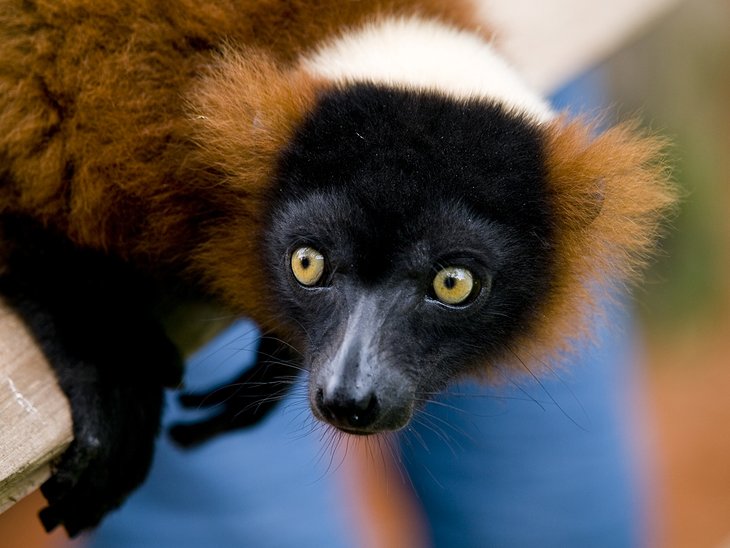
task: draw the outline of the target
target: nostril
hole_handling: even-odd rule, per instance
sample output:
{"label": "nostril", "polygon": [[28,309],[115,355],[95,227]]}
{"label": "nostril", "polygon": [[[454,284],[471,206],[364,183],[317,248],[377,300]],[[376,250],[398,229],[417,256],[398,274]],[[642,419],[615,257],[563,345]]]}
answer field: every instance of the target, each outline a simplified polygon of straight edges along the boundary
{"label": "nostril", "polygon": [[336,427],[361,429],[366,428],[376,422],[380,408],[376,394],[369,393],[359,399],[337,392],[331,396],[325,394],[324,389],[317,389],[315,396],[315,404],[326,420]]}
{"label": "nostril", "polygon": [[364,398],[356,402],[348,418],[349,424],[354,427],[366,427],[373,423],[378,413],[379,407],[376,395],[371,393],[368,398]]}

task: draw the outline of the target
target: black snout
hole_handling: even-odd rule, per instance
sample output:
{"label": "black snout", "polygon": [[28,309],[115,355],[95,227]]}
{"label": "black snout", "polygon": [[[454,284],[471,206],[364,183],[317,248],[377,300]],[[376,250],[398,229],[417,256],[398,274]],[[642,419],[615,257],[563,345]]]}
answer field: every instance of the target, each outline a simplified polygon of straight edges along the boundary
{"label": "black snout", "polygon": [[[312,410],[315,417],[347,433],[364,435],[394,431],[404,427],[413,415],[415,389],[414,384],[397,364],[388,359],[390,345],[385,346],[391,331],[384,328],[383,317],[392,311],[392,299],[385,299],[378,293],[366,293],[359,285],[351,288],[349,316],[341,323],[342,329],[331,334],[333,338],[330,350],[317,352],[309,365],[310,374],[309,397]],[[326,344],[317,345],[326,349]]]}
{"label": "black snout", "polygon": [[319,388],[316,395],[316,404],[319,411],[326,420],[334,426],[353,433],[370,433],[366,430],[377,421],[380,413],[380,407],[377,397],[374,393],[367,393],[361,396],[357,397],[338,391],[331,394],[326,394],[324,389]]}

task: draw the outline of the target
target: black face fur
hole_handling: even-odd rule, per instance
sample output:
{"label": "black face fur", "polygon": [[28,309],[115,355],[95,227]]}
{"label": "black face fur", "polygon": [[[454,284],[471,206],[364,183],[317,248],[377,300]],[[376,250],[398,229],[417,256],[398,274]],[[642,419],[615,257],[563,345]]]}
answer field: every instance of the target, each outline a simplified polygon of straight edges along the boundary
{"label": "black face fur", "polygon": [[[459,101],[429,94],[360,85],[334,91],[320,98],[317,108],[301,127],[282,159],[267,235],[268,262],[279,310],[301,333],[304,344],[304,364],[310,372],[310,400],[314,415],[347,432],[364,434],[401,428],[409,421],[415,408],[452,380],[509,354],[511,341],[531,322],[536,306],[551,287],[551,215],[538,131],[522,118],[484,101]],[[463,305],[445,305],[435,297],[432,286],[435,274],[447,265],[470,269],[480,287]],[[310,246],[325,256],[325,273],[313,287],[302,286],[291,273],[291,253],[302,246]]]}

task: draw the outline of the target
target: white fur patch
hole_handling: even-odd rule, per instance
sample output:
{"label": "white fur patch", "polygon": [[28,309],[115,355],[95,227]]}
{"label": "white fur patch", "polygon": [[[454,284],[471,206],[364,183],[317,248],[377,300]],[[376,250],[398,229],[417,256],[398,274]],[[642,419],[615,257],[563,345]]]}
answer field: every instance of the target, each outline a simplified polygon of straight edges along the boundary
{"label": "white fur patch", "polygon": [[438,22],[412,18],[384,19],[343,35],[322,46],[312,55],[303,61],[305,68],[313,74],[341,83],[368,82],[400,88],[433,91],[457,98],[484,98],[496,101],[539,122],[550,120],[555,115],[547,103],[524,84],[517,74],[496,52],[492,46],[477,35],[449,27]]}

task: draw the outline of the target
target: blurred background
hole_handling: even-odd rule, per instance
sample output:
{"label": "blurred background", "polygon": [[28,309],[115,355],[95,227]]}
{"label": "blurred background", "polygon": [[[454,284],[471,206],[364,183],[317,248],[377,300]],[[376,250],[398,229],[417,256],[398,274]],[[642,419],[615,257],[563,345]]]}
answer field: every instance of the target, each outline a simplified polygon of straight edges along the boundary
{"label": "blurred background", "polygon": [[730,206],[730,3],[725,0],[692,0],[685,3],[634,43],[606,62],[610,92],[622,116],[637,114],[654,130],[666,135],[674,144],[670,154],[675,178],[686,193],[662,254],[650,274],[648,283],[637,292],[637,309],[645,342],[649,412],[655,435],[653,459],[660,478],[654,498],[660,518],[661,546],[686,547],[730,546],[730,216],[727,211]]}
{"label": "blurred background", "polygon": [[[683,3],[602,64],[601,71],[613,106],[610,113],[620,119],[638,116],[655,132],[666,135],[673,144],[670,153],[674,177],[683,190],[683,201],[646,284],[636,292],[635,304],[643,356],[641,375],[645,394],[641,420],[647,424],[641,444],[645,469],[652,479],[648,505],[652,527],[651,545],[666,547],[730,547],[730,212],[730,3],[726,0],[691,0]],[[36,493],[0,517],[0,547],[56,546],[65,536],[58,531],[49,537],[42,533],[35,514],[44,503]]]}

